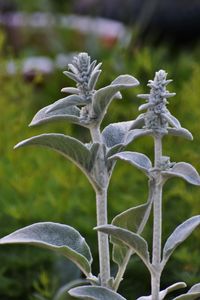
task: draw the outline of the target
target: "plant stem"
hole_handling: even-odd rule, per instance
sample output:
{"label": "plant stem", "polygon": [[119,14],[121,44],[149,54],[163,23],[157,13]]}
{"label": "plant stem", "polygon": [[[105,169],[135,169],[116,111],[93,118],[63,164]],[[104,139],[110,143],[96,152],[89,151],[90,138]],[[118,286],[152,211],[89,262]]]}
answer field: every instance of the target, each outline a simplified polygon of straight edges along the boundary
{"label": "plant stem", "polygon": [[117,291],[122,280],[123,280],[123,276],[127,267],[129,261],[133,253],[132,249],[129,249],[127,252],[125,257],[124,258],[123,263],[119,268],[114,282],[113,287],[114,290]]}
{"label": "plant stem", "polygon": [[152,282],[151,280],[152,288],[152,300],[158,300],[159,298],[160,285],[161,269],[161,253],[162,231],[162,180],[160,172],[160,166],[162,155],[162,137],[158,135],[154,137],[155,160],[154,165],[154,166],[156,170],[155,185],[154,196],[153,213],[154,217],[153,222],[153,251],[152,264],[155,270],[152,274]]}
{"label": "plant stem", "polygon": [[[98,157],[96,161],[96,167],[95,165],[96,170],[95,170],[99,180],[101,188],[95,189],[96,195],[96,204],[97,222],[97,226],[107,225],[107,194],[109,178],[107,173],[107,169],[105,161],[104,148],[102,141],[102,137],[98,126],[90,129],[91,134],[93,142],[99,143],[100,144],[99,148]],[[109,287],[110,271],[110,261],[109,246],[108,235],[104,233],[98,231],[98,242],[99,260],[100,272],[101,286]]]}

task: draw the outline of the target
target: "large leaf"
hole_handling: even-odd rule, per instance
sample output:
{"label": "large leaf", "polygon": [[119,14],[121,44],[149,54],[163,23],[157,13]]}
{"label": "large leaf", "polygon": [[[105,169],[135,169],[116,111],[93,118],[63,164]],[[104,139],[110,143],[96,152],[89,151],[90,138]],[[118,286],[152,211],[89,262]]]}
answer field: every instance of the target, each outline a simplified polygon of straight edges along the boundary
{"label": "large leaf", "polygon": [[91,272],[91,268],[92,258],[91,253],[89,247],[83,238],[78,231],[73,228],[69,226],[57,223],[47,222],[42,223],[36,223],[18,230],[0,239],[0,245],[9,244],[26,244],[33,245],[52,250],[58,253],[63,255],[74,262],[82,271],[86,276],[89,276]]}
{"label": "large leaf", "polygon": [[53,112],[49,112],[49,108],[50,110],[52,108],[52,104],[50,105],[45,107],[38,111],[32,120],[29,126],[34,126],[43,124],[56,121],[69,121],[76,124],[80,124],[81,125],[79,120],[80,114],[80,110],[79,108],[75,106],[71,106],[66,108],[54,110]]}
{"label": "large leaf", "polygon": [[[170,286],[164,290],[159,292],[159,299],[157,300],[163,300],[167,294],[173,291],[181,288],[185,288],[186,286],[187,285],[183,282],[179,282],[177,283],[176,283]],[[152,296],[151,295],[149,296],[143,296],[137,299],[138,300],[152,300]]]}
{"label": "large leaf", "polygon": [[83,105],[87,104],[87,101],[82,98],[81,96],[77,95],[71,95],[64,98],[60,99],[52,104],[48,109],[47,112],[48,113],[58,110],[58,109],[62,111],[62,110],[68,108],[66,107],[74,106]]}
{"label": "large leaf", "polygon": [[84,287],[79,287],[71,289],[69,292],[70,295],[76,298],[88,300],[126,300],[126,299],[117,293],[107,288],[98,286],[82,286]]}
{"label": "large leaf", "polygon": [[134,121],[129,121],[125,122],[120,122],[111,124],[106,127],[105,128],[102,133],[104,143],[105,143],[108,148],[110,148],[117,145],[122,144],[125,142],[125,138],[133,122]]}
{"label": "large leaf", "polygon": [[62,134],[51,133],[49,134],[42,134],[25,140],[17,144],[15,147],[16,148],[32,145],[37,145],[47,147],[52,149],[66,157],[72,161],[80,168],[88,171],[92,168],[90,151],[89,150],[83,143],[76,139]]}
{"label": "large leaf", "polygon": [[103,118],[110,103],[118,91],[119,92],[121,89],[126,88],[130,88],[139,85],[139,84],[138,80],[133,77],[129,75],[122,75],[118,77],[110,84],[110,85],[100,89],[99,90],[95,92],[93,99],[93,108],[94,112],[99,120],[99,124],[101,122]]}
{"label": "large leaf", "polygon": [[122,242],[127,246],[140,257],[147,267],[150,269],[150,261],[149,256],[148,245],[146,241],[140,236],[125,229],[120,228],[116,226],[110,225],[106,225],[104,226],[100,226],[95,229],[108,234],[111,235]]}
{"label": "large leaf", "polygon": [[[144,204],[136,207],[131,208],[123,212],[115,217],[112,222],[112,225],[118,226],[118,227],[126,229],[135,233],[139,234],[142,232],[147,221],[151,210],[153,189],[151,180],[149,183],[149,197],[147,203]],[[124,265],[124,259],[125,261],[128,254],[129,253],[130,253],[130,257],[133,253],[129,252],[129,248],[128,247],[124,245],[124,243],[111,236],[111,241],[113,244],[112,259],[119,265],[117,266]]]}
{"label": "large leaf", "polygon": [[163,251],[163,264],[165,264],[171,255],[178,245],[182,243],[193,231],[200,223],[200,215],[197,215],[187,220],[176,228],[172,234],[170,235],[165,244]]}
{"label": "large leaf", "polygon": [[123,160],[130,163],[130,164],[135,166],[137,168],[145,172],[146,174],[152,168],[152,164],[149,158],[145,155],[141,153],[128,151],[124,151],[126,152],[121,152],[114,155],[109,158],[108,160],[119,159]]}
{"label": "large leaf", "polygon": [[182,162],[178,162],[180,163],[177,163],[171,168],[169,170],[165,171],[162,172],[163,176],[167,179],[171,177],[175,177],[176,176],[184,179],[188,182],[194,185],[200,185],[200,177],[198,173],[194,167],[188,163]]}
{"label": "large leaf", "polygon": [[199,300],[200,298],[200,283],[199,283],[195,285],[185,294],[183,294],[173,299],[174,300]]}

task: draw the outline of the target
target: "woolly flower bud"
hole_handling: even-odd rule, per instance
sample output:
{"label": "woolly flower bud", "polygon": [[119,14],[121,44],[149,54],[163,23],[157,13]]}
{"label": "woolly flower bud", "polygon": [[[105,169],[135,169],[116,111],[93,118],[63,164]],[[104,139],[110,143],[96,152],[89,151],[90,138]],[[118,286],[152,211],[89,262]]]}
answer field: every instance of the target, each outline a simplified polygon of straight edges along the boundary
{"label": "woolly flower bud", "polygon": [[155,80],[149,80],[148,84],[146,85],[151,88],[149,94],[144,94],[138,95],[138,97],[146,99],[147,103],[140,106],[138,110],[147,110],[146,114],[145,115],[145,127],[149,129],[158,130],[166,129],[168,125],[168,123],[165,117],[165,114],[169,113],[168,109],[166,108],[166,104],[168,104],[167,98],[171,97],[175,95],[175,93],[169,93],[166,87],[172,80],[167,80],[167,73],[163,70],[159,70],[161,71],[156,72],[154,79]]}

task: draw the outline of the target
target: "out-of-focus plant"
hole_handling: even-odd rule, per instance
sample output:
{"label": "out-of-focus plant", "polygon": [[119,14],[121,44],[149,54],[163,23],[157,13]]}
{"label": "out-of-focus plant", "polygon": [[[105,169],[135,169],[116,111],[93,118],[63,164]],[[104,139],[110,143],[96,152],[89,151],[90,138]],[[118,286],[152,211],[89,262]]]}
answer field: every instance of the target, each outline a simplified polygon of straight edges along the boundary
{"label": "out-of-focus plant", "polygon": [[[86,176],[94,189],[96,198],[99,262],[100,271],[97,277],[93,274],[91,269],[92,259],[90,248],[80,233],[70,226],[58,223],[47,222],[34,224],[23,228],[1,239],[0,244],[30,244],[53,250],[71,260],[80,268],[87,280],[87,285],[75,287],[69,286],[61,289],[65,293],[69,287],[69,294],[79,299],[126,299],[117,293],[121,281],[128,263],[132,255],[136,253],[144,263],[151,275],[152,295],[140,297],[140,300],[153,300],[164,299],[169,292],[187,286],[182,282],[174,284],[160,292],[160,278],[165,265],[175,248],[188,237],[191,232],[200,224],[200,216],[193,217],[177,227],[167,240],[162,250],[161,244],[162,230],[162,189],[165,182],[172,177],[179,177],[195,185],[200,185],[200,178],[196,170],[189,164],[184,162],[176,163],[171,163],[169,157],[163,156],[162,151],[162,138],[167,135],[181,136],[192,140],[192,134],[180,125],[179,121],[169,112],[166,106],[168,98],[172,97],[175,93],[169,93],[165,87],[172,81],[166,78],[167,74],[162,70],[156,73],[154,80],[148,82],[151,89],[150,94],[139,95],[139,97],[147,99],[147,103],[140,106],[140,110],[147,110],[147,112],[140,115],[136,120],[111,124],[101,131],[100,126],[110,103],[115,98],[121,98],[120,90],[138,85],[139,83],[135,78],[129,75],[118,76],[109,86],[96,90],[95,86],[101,72],[100,68],[101,64],[96,65],[96,61],[91,62],[90,58],[85,52],[77,55],[69,66],[70,70],[63,73],[76,82],[76,87],[64,87],[61,91],[72,94],[40,110],[33,119],[30,125],[33,126],[59,120],[71,122],[89,129],[91,141],[85,144],[75,138],[61,134],[44,134],[30,138],[17,144],[16,148],[28,145],[37,145],[47,147],[58,152],[76,164]],[[107,225],[107,192],[111,176],[117,159],[127,161],[145,173],[149,179],[149,196],[146,203],[127,210],[114,218],[111,225]],[[137,138],[146,135],[154,137],[154,166],[148,157],[142,153],[126,151],[121,152],[124,148]],[[150,213],[153,204],[153,236],[152,259],[150,257],[147,241],[141,235]],[[108,238],[107,234],[111,234],[111,242],[113,246],[113,260],[118,266],[118,271],[114,277],[111,276]],[[198,299],[200,292],[198,283],[186,293],[174,299]],[[57,300],[64,296],[62,292],[53,297]],[[86,282],[74,282],[74,286],[79,285]]]}

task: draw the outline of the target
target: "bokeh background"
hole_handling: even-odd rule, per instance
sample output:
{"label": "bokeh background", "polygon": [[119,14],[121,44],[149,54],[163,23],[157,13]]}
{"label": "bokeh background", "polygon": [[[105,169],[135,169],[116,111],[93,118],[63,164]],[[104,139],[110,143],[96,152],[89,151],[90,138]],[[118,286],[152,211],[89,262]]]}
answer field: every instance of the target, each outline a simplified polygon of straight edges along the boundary
{"label": "bokeh background", "polygon": [[[91,57],[103,62],[103,71],[99,83],[99,87],[109,83],[120,74],[128,73],[136,77],[142,84],[135,89],[123,92],[123,101],[113,101],[102,127],[111,122],[135,119],[138,114],[137,108],[141,102],[135,95],[148,91],[146,84],[148,80],[153,78],[155,70],[165,69],[174,80],[168,89],[178,94],[170,100],[169,109],[194,136],[193,142],[173,137],[166,137],[164,143],[164,154],[170,156],[172,161],[186,161],[193,164],[200,172],[200,1],[170,0],[166,1],[152,0],[58,0],[0,0],[0,236],[3,236],[23,226],[40,221],[50,221],[66,223],[77,228],[86,239],[92,249],[94,257],[94,272],[98,272],[97,242],[95,233],[92,229],[95,225],[95,203],[94,194],[88,182],[74,165],[58,155],[46,149],[30,148],[13,151],[13,146],[22,139],[45,132],[59,132],[69,134],[81,139],[86,143],[89,139],[88,132],[79,127],[64,123],[47,125],[34,129],[27,127],[33,116],[41,108],[62,97],[60,91],[62,87],[70,86],[71,82],[61,72],[67,68],[67,64],[76,52],[87,51]],[[73,279],[81,278],[81,274],[74,265],[45,250],[22,246],[1,246],[0,251],[0,300],[22,300],[51,299],[59,287]],[[118,162],[114,172],[109,191],[109,220],[119,213],[128,208],[145,202],[147,197],[147,180],[139,171],[124,163]],[[163,210],[164,216],[163,241],[177,225],[193,215],[200,213],[200,189],[190,185],[179,179],[174,179],[165,184]],[[162,288],[178,281],[185,281],[190,286],[200,281],[200,231],[196,230],[188,240],[178,248],[168,264],[162,278]],[[149,275],[139,260],[135,256],[130,263],[119,291],[125,297],[132,300],[141,295],[148,294],[150,289]],[[150,138],[143,138],[130,145],[129,150],[140,151],[152,157],[153,144]],[[143,234],[151,244],[152,234],[150,220]],[[116,270],[114,263],[112,269],[113,275]]]}

